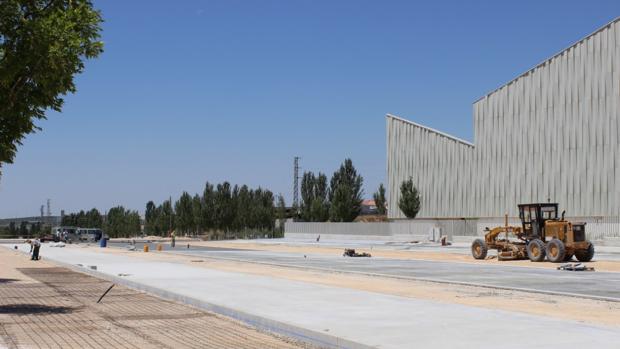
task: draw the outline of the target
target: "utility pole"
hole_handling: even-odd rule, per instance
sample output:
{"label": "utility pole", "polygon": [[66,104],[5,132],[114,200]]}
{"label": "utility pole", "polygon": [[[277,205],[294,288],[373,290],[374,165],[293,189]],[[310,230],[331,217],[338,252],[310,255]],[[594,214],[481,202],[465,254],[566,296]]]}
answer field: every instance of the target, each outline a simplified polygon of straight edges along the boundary
{"label": "utility pole", "polygon": [[299,161],[300,157],[296,156],[294,158],[294,174],[293,195],[293,207],[296,215],[298,214],[299,204]]}

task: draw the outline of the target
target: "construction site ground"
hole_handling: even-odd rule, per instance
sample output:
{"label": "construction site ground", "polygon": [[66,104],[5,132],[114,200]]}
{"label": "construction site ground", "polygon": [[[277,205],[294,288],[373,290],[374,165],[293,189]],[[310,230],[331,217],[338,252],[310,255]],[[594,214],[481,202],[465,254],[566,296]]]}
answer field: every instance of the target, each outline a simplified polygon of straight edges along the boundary
{"label": "construction site ground", "polygon": [[[124,276],[128,279],[232,308],[367,345],[385,348],[398,348],[411,341],[424,345],[436,344],[440,335],[448,347],[493,347],[498,340],[506,343],[513,336],[514,348],[524,345],[523,331],[542,334],[525,340],[531,347],[556,347],[568,345],[615,347],[620,339],[620,303],[616,302],[522,291],[475,286],[479,277],[493,279],[495,274],[505,274],[516,280],[526,280],[540,272],[551,284],[559,280],[568,287],[586,277],[582,284],[594,282],[618,282],[620,274],[613,272],[576,273],[555,271],[552,263],[529,263],[541,265],[533,267],[515,266],[494,260],[469,263],[463,253],[425,252],[372,249],[373,258],[343,258],[342,249],[335,246],[304,246],[280,242],[179,242],[173,250],[158,252],[154,244],[149,253],[142,252],[142,243],[137,243],[137,251],[127,251],[124,242],[108,249],[81,245],[43,249],[42,255],[68,263],[97,265],[98,272]],[[461,267],[456,273],[478,276],[467,286],[451,283],[428,282],[415,277],[420,272],[436,274]],[[380,268],[381,274],[402,262],[401,269],[418,268],[413,279],[350,272],[346,267],[363,268]],[[374,257],[382,253],[397,254],[397,258],[388,256]],[[562,339],[559,346],[553,335],[554,331]],[[456,260],[436,261],[442,255]],[[617,285],[610,295],[619,298]],[[324,267],[330,267],[334,272],[326,272]],[[422,255],[434,258],[424,261]],[[598,283],[590,288],[597,289]]]}
{"label": "construction site ground", "polygon": [[228,318],[188,306],[157,298],[116,284],[98,304],[97,299],[111,286],[110,282],[67,269],[47,261],[30,261],[27,255],[0,248],[0,348],[258,348],[303,348],[308,346],[275,335],[261,332]]}

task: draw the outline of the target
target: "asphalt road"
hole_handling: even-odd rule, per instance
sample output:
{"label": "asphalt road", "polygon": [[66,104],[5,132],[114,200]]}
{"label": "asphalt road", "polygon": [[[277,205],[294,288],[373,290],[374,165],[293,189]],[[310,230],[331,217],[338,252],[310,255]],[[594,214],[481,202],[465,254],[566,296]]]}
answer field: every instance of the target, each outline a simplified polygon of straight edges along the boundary
{"label": "asphalt road", "polygon": [[172,253],[179,253],[205,257],[232,259],[250,262],[270,263],[294,267],[327,269],[340,272],[354,272],[373,273],[396,277],[418,278],[438,281],[455,282],[492,286],[506,288],[525,289],[557,293],[567,293],[592,297],[601,297],[620,301],[620,273],[604,272],[581,272],[561,271],[550,269],[492,265],[469,264],[465,263],[391,259],[383,258],[354,258],[337,256],[309,255],[260,251],[233,251],[202,250],[176,250]]}

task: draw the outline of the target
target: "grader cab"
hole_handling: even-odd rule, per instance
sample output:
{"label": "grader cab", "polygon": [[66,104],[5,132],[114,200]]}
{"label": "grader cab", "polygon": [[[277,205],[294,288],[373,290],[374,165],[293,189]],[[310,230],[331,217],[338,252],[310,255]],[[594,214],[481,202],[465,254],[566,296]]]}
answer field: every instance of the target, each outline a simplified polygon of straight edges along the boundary
{"label": "grader cab", "polygon": [[484,240],[476,239],[472,245],[472,254],[475,259],[485,259],[488,249],[496,249],[500,260],[529,259],[535,262],[543,261],[545,257],[552,262],[570,261],[575,256],[579,261],[584,262],[590,261],[594,255],[594,245],[585,238],[585,223],[568,222],[564,218],[564,211],[558,219],[558,203],[535,203],[518,205],[521,226],[509,226],[507,218],[504,226],[488,229]]}

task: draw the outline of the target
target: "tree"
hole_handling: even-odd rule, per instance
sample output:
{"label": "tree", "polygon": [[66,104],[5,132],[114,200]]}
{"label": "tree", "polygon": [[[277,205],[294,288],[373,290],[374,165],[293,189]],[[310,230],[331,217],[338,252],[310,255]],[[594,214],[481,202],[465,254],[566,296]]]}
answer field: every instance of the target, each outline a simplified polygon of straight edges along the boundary
{"label": "tree", "polygon": [[111,238],[117,237],[121,237],[125,235],[126,231],[126,211],[123,206],[118,206],[110,209],[107,214],[106,225],[105,231]]}
{"label": "tree", "polygon": [[284,198],[282,194],[279,194],[277,200],[278,204],[277,205],[277,217],[279,225],[280,232],[280,236],[283,236],[284,232],[285,225],[286,219],[286,206]]}
{"label": "tree", "polygon": [[28,222],[26,221],[21,221],[19,229],[19,235],[21,236],[25,236],[29,235],[28,226]]}
{"label": "tree", "polygon": [[328,220],[329,216],[329,204],[327,201],[327,194],[328,190],[327,185],[327,178],[324,174],[320,173],[316,176],[311,172],[305,172],[302,178],[301,189],[302,204],[301,207],[301,218],[306,221],[313,222],[323,222]]}
{"label": "tree", "polygon": [[201,232],[202,228],[201,224],[202,206],[202,202],[201,198],[197,193],[192,199],[192,210],[193,230],[194,234],[198,234]]}
{"label": "tree", "polygon": [[420,201],[420,197],[417,188],[413,185],[413,180],[411,177],[407,180],[403,181],[400,188],[401,196],[399,202],[399,207],[403,213],[407,218],[414,219],[417,215],[420,209],[421,204]]}
{"label": "tree", "polygon": [[385,190],[385,189],[382,183],[379,186],[378,191],[373,194],[373,198],[375,202],[375,204],[377,208],[377,213],[380,215],[386,215],[387,211],[386,203]]}
{"label": "tree", "polygon": [[176,226],[181,232],[186,234],[193,230],[194,226],[193,213],[192,201],[192,197],[187,192],[183,192],[179,199],[175,204],[176,220]]}
{"label": "tree", "polygon": [[92,208],[91,210],[86,213],[87,221],[87,228],[102,228],[103,223],[103,219],[100,213],[96,208]]}
{"label": "tree", "polygon": [[159,207],[158,222],[159,231],[162,236],[167,236],[171,231],[175,229],[176,220],[175,213],[173,210],[172,205],[170,200],[167,200]]}
{"label": "tree", "polygon": [[362,187],[363,179],[357,172],[350,159],[346,159],[341,165],[338,171],[333,174],[330,183],[329,197],[330,205],[330,220],[333,222],[351,222],[358,216],[361,210],[362,197],[363,193]]}
{"label": "tree", "polygon": [[214,228],[223,231],[227,231],[232,224],[235,216],[235,213],[233,209],[233,202],[230,183],[225,182],[217,185],[217,189],[214,194]]}
{"label": "tree", "polygon": [[118,206],[108,210],[105,228],[106,233],[111,237],[123,237],[134,236],[141,233],[141,219],[139,213],[135,211],[126,210],[123,206]]}
{"label": "tree", "polygon": [[202,206],[201,221],[201,227],[207,231],[215,228],[215,200],[214,189],[213,185],[206,181],[205,187],[201,201]]}
{"label": "tree", "polygon": [[16,236],[18,231],[15,225],[15,222],[11,221],[9,224],[8,231],[9,235],[12,236]]}
{"label": "tree", "polygon": [[133,236],[137,235],[141,233],[141,219],[139,213],[136,211],[126,211],[125,216],[126,214],[126,225],[125,229],[124,236]]}
{"label": "tree", "polygon": [[146,234],[157,234],[157,207],[153,201],[148,201],[146,205],[145,212],[145,229],[144,229]]}
{"label": "tree", "polygon": [[314,194],[315,194],[314,187],[316,179],[314,174],[311,172],[304,172],[302,178],[300,191],[302,200],[301,205],[301,216],[302,220],[307,221],[312,221],[312,215],[311,211],[312,203],[315,197]]}
{"label": "tree", "polygon": [[311,209],[311,214],[313,221],[318,222],[326,222],[329,218],[329,202],[327,201],[328,189],[327,178],[325,174],[319,172],[319,173],[315,180],[314,185],[314,198]]}
{"label": "tree", "polygon": [[18,147],[25,136],[39,129],[34,122],[45,118],[45,111],[49,109],[60,112],[64,102],[62,96],[76,91],[74,76],[84,70],[84,59],[96,58],[102,51],[104,45],[99,41],[102,17],[89,0],[1,0],[0,5],[0,167],[5,163],[12,163]]}

